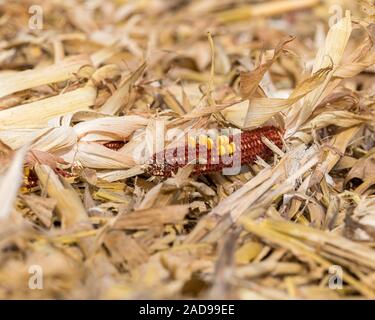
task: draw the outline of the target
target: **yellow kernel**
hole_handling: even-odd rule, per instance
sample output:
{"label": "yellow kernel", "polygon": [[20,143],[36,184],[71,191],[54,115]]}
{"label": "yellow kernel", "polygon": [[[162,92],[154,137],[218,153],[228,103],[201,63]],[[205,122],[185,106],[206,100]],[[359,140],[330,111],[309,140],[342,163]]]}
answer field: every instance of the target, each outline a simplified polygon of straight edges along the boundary
{"label": "yellow kernel", "polygon": [[225,146],[221,145],[219,147],[219,154],[220,156],[224,156],[225,155],[227,151]]}
{"label": "yellow kernel", "polygon": [[214,144],[213,140],[211,138],[207,138],[207,147],[209,150],[213,148]]}
{"label": "yellow kernel", "polygon": [[230,149],[230,153],[229,151],[230,154],[234,154],[236,150],[236,146],[234,142],[232,142],[228,145]]}
{"label": "yellow kernel", "polygon": [[196,145],[196,141],[195,137],[189,136],[188,138],[188,142],[190,146],[195,147]]}
{"label": "yellow kernel", "polygon": [[225,144],[226,152],[229,156],[230,155],[233,153],[231,152],[232,150],[230,145],[228,143],[226,146]]}
{"label": "yellow kernel", "polygon": [[219,136],[218,139],[218,144],[221,145],[225,145],[229,143],[229,138],[227,136],[221,135],[223,136]]}
{"label": "yellow kernel", "polygon": [[198,139],[200,145],[205,145],[206,147],[207,143],[207,136],[203,135],[200,135],[199,137],[199,141]]}
{"label": "yellow kernel", "polygon": [[30,174],[30,168],[28,167],[24,167],[24,175],[28,177]]}

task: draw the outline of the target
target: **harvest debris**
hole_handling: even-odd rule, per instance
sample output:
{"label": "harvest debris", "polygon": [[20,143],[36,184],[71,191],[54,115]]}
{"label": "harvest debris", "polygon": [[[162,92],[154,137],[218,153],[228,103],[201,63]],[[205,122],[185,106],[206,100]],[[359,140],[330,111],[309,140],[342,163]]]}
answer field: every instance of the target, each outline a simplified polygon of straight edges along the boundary
{"label": "harvest debris", "polygon": [[[206,0],[78,1],[17,0],[0,2],[0,203],[0,298],[161,299],[195,298],[208,299],[375,298],[375,164],[374,8],[371,0],[351,1],[262,1]],[[179,129],[179,136],[162,136],[169,148],[184,140],[190,130],[234,128],[246,130],[272,125],[283,130],[281,145],[277,146],[263,136],[260,141],[273,151],[269,159],[258,158],[235,175],[226,175],[216,172],[197,176],[189,164],[167,178],[148,175],[143,162],[155,143],[158,125],[167,130]],[[30,265],[43,272],[43,290],[28,288]],[[42,29],[30,27],[30,5],[39,6],[43,15]],[[332,265],[341,272],[342,288],[337,290],[330,285]]]}

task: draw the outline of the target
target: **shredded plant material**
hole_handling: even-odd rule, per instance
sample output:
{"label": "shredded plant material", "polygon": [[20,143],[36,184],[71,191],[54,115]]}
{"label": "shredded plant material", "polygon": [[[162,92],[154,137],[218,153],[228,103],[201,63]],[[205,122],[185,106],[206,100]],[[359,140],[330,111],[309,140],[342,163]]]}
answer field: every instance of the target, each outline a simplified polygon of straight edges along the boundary
{"label": "shredded plant material", "polygon": [[[375,298],[375,6],[373,0],[276,0],[272,1],[250,0],[64,0],[0,0],[0,220],[0,299],[324,299]],[[199,155],[200,168],[184,158],[180,164],[148,163],[170,151],[202,146],[210,154],[217,150],[218,165]],[[224,155],[234,161],[239,150],[242,154],[236,172],[224,172]],[[237,130],[244,133],[237,143],[228,131]],[[177,151],[171,155],[178,161]]]}

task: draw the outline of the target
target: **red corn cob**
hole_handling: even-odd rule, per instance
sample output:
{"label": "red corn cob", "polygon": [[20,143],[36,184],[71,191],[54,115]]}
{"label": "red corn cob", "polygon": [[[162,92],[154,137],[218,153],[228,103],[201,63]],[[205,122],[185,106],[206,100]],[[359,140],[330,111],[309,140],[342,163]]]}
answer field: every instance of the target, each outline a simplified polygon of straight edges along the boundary
{"label": "red corn cob", "polygon": [[[35,170],[31,168],[27,168],[28,173],[25,173],[24,175],[24,179],[22,187],[26,189],[24,190],[29,190],[33,188],[38,186],[38,177],[36,174]],[[60,176],[66,178],[67,178],[74,176],[70,173],[62,169],[58,168],[54,168],[54,172]]]}
{"label": "red corn cob", "polygon": [[[262,136],[271,141],[277,146],[281,148],[282,142],[280,131],[276,127],[270,126],[264,127],[249,131],[244,131],[234,136],[229,136],[229,142],[236,142],[236,148],[240,148],[240,152],[236,151],[228,162],[228,155],[224,156],[220,156],[216,149],[209,150],[204,146],[200,146],[198,142],[196,147],[191,147],[186,142],[184,155],[179,154],[177,149],[168,149],[153,155],[152,159],[147,171],[150,175],[168,177],[177,172],[178,168],[183,167],[190,163],[194,163],[193,174],[197,175],[220,171],[224,168],[230,168],[235,163],[242,165],[252,163],[256,160],[257,156],[263,159],[267,159],[274,153],[262,141]],[[202,159],[198,157],[203,154],[207,156]]]}
{"label": "red corn cob", "polygon": [[116,151],[120,149],[124,146],[125,142],[123,141],[112,141],[110,142],[104,143],[103,145],[108,148]]}

